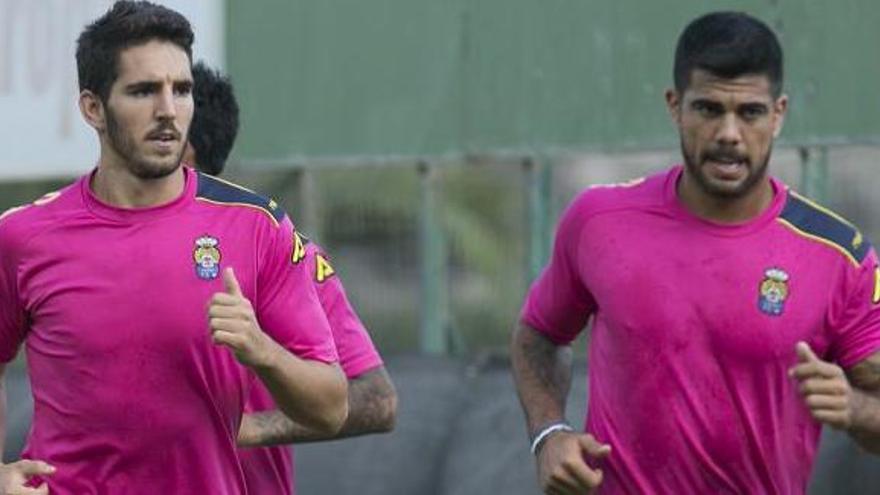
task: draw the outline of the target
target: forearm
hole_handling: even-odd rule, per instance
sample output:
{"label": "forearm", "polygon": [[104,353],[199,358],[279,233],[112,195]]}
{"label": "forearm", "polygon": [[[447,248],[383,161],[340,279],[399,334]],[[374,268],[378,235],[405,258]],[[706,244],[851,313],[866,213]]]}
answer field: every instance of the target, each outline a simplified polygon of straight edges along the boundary
{"label": "forearm", "polygon": [[849,435],[864,449],[876,455],[880,455],[880,394],[876,391],[866,391],[856,388],[852,389],[853,397],[853,403],[852,424],[848,430]]}
{"label": "forearm", "polygon": [[300,359],[272,341],[273,348],[272,358],[264,364],[252,367],[268,390],[281,411],[292,419],[310,428],[330,434],[335,433],[343,424],[348,414],[346,379],[337,366],[313,361]]}
{"label": "forearm", "polygon": [[569,346],[558,346],[530,327],[520,323],[514,333],[511,343],[511,356],[514,379],[519,399],[526,416],[529,434],[550,423],[563,420],[565,415],[565,405],[571,382],[571,350]]}
{"label": "forearm", "polygon": [[348,398],[349,414],[340,431],[335,434],[331,434],[308,427],[287,417],[279,411],[273,410],[251,414],[247,414],[243,417],[239,437],[239,446],[261,446],[294,443],[303,443],[357,436],[366,434],[392,431],[396,419],[397,401],[396,391],[384,367],[380,367],[349,381]]}
{"label": "forearm", "polygon": [[880,353],[875,353],[847,370],[846,375],[851,395],[849,403],[851,408],[850,421],[847,432],[863,449],[880,456]]}

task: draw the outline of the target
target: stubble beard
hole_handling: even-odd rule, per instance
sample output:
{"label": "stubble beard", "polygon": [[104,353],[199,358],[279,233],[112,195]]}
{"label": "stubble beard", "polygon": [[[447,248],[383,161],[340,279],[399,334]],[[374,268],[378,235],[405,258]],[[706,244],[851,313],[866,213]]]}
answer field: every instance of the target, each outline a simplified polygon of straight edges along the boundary
{"label": "stubble beard", "polygon": [[709,196],[724,200],[733,200],[742,198],[758,187],[767,174],[770,157],[772,153],[772,143],[762,161],[757,168],[750,168],[747,177],[733,188],[720,186],[705,175],[702,164],[687,151],[683,139],[680,144],[686,168],[689,175],[700,189]]}
{"label": "stubble beard", "polygon": [[108,108],[106,113],[107,125],[107,135],[110,145],[123,160],[128,171],[137,178],[143,180],[155,180],[164,178],[172,174],[180,167],[182,158],[186,149],[187,139],[183,140],[180,150],[176,157],[170,162],[155,160],[150,160],[140,155],[134,138],[129,134],[125,133],[115,118],[112,110]]}

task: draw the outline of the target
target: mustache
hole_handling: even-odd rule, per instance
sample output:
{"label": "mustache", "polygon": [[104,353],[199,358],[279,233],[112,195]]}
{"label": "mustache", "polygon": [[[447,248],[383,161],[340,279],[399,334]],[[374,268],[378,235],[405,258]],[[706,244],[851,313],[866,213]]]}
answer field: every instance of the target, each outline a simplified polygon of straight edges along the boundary
{"label": "mustache", "polygon": [[169,133],[175,138],[173,139],[180,140],[182,134],[176,127],[173,123],[167,123],[159,126],[155,129],[151,131],[147,134],[146,139],[155,139],[160,137],[164,134]]}
{"label": "mustache", "polygon": [[704,153],[703,157],[703,161],[735,162],[742,162],[749,163],[749,157],[734,150],[714,150]]}

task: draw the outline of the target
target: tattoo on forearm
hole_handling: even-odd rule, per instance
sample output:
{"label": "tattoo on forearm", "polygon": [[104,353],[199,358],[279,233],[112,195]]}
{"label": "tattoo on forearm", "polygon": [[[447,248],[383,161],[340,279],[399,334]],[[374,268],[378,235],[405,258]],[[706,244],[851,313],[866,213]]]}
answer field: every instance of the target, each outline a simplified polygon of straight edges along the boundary
{"label": "tattoo on forearm", "polygon": [[297,425],[290,420],[279,410],[271,410],[271,411],[256,413],[250,415],[244,419],[250,429],[252,437],[251,441],[255,444],[262,445],[280,443],[274,439],[282,438],[287,431]]}
{"label": "tattoo on forearm", "polygon": [[570,389],[570,361],[564,358],[560,359],[562,351],[556,346],[541,337],[532,339],[531,346],[524,348],[524,356],[530,367],[535,373],[535,377],[542,386],[556,398],[564,401]]}
{"label": "tattoo on forearm", "polygon": [[367,374],[352,381],[349,391],[349,415],[340,433],[340,437],[387,431],[393,428],[394,418],[396,411],[396,393],[385,370],[381,369]]}
{"label": "tattoo on forearm", "polygon": [[880,391],[880,359],[875,359],[870,358],[854,366],[848,373],[851,384],[862,390],[871,392]]}
{"label": "tattoo on forearm", "polygon": [[848,378],[853,388],[854,399],[853,424],[849,431],[852,438],[865,449],[876,454],[880,454],[880,353],[876,353],[851,368],[847,373]]}
{"label": "tattoo on forearm", "polygon": [[308,428],[290,419],[279,410],[275,410],[247,415],[244,419],[243,430],[247,432],[244,436],[245,443],[249,445],[273,445],[289,443],[302,443],[355,436],[371,433],[386,432],[393,428],[396,411],[396,393],[384,368],[378,368],[350,381],[349,386],[349,415],[340,432],[332,436]]}
{"label": "tattoo on forearm", "polygon": [[527,417],[528,429],[530,434],[546,422],[560,419],[564,414],[565,404],[571,382],[571,349],[567,346],[558,346],[530,328],[523,326],[517,331],[512,352],[514,374],[520,400]]}

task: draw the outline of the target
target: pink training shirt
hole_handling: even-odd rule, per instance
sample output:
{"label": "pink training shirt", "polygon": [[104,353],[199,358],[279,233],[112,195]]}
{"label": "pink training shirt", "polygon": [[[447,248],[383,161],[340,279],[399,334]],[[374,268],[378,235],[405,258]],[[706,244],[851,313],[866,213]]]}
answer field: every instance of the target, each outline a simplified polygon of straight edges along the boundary
{"label": "pink training shirt", "polygon": [[[322,306],[327,316],[342,368],[348,378],[353,379],[384,364],[366,329],[349,302],[342,284],[321,248],[303,237],[297,235],[297,242],[301,248],[296,259],[307,267],[313,279]],[[241,448],[239,454],[249,493],[288,495],[295,493],[292,448],[285,446],[260,448]],[[263,385],[257,382],[252,388],[244,410],[249,413],[278,409],[271,396]]]}
{"label": "pink training shirt", "polygon": [[207,318],[207,303],[213,294],[224,290],[221,271],[232,266],[247,298],[252,302],[262,328],[285,347],[303,358],[329,362],[337,360],[330,333],[307,268],[292,262],[295,230],[275,203],[237,186],[185,169],[186,183],[183,194],[168,205],[143,209],[120,209],[100,202],[90,190],[88,175],[59,193],[49,195],[27,207],[7,212],[0,221],[0,362],[10,361],[24,340],[34,399],[34,421],[23,457],[45,460],[58,469],[47,481],[53,495],[119,494],[247,494],[235,444],[241,413],[255,375],[237,363],[230,350],[212,343]]}
{"label": "pink training shirt", "polygon": [[529,292],[521,315],[524,322],[558,344],[570,343],[593,315],[594,320],[589,353],[589,408],[585,430],[614,448],[609,458],[596,464],[605,472],[600,494],[802,494],[806,491],[821,425],[812,419],[787,370],[797,362],[795,343],[806,340],[820,357],[848,368],[880,349],[880,316],[876,253],[851,224],[773,181],[776,196],[767,211],[745,224],[725,227],[693,216],[679,202],[675,189],[683,168],[676,167],[665,173],[626,185],[592,188],[576,198],[561,219],[551,261]]}

